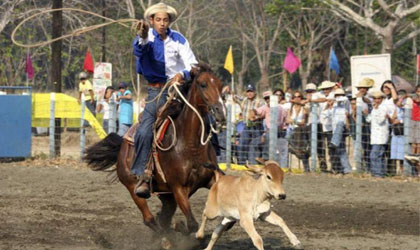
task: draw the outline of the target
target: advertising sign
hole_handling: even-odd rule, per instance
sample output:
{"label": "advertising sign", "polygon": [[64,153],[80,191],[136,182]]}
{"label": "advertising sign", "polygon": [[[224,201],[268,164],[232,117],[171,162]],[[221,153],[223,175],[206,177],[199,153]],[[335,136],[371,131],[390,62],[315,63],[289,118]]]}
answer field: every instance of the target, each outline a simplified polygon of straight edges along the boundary
{"label": "advertising sign", "polygon": [[357,93],[356,86],[359,81],[367,77],[372,79],[376,82],[373,88],[379,89],[382,84],[385,80],[391,80],[391,58],[390,54],[380,54],[376,55],[352,56],[351,59],[351,76],[352,90],[353,96]]}

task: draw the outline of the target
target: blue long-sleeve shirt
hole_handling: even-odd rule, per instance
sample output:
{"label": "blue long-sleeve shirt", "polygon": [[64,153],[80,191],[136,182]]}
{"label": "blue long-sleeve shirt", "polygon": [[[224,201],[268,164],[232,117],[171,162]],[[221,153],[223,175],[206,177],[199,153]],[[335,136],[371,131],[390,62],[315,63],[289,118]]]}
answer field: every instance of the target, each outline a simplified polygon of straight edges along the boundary
{"label": "blue long-sleeve shirt", "polygon": [[188,42],[183,35],[178,32],[168,29],[167,38],[163,41],[159,34],[152,28],[150,28],[146,39],[143,39],[138,36],[133,40],[133,54],[137,57],[136,64],[136,68],[138,73],[143,75],[149,83],[163,83],[174,77],[178,73],[182,73],[185,80],[190,79],[190,72],[192,65],[197,64],[197,61],[190,47]]}

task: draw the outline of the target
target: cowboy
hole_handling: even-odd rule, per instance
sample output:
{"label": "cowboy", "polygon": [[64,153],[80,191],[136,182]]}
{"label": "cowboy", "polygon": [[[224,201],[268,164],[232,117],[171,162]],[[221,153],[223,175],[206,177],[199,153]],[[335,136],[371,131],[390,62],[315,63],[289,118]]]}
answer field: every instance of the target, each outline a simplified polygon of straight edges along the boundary
{"label": "cowboy", "polygon": [[156,116],[158,108],[166,102],[167,89],[163,91],[163,96],[157,98],[163,87],[169,80],[171,84],[179,84],[184,80],[190,80],[190,72],[192,65],[197,64],[197,61],[185,37],[180,33],[169,28],[169,25],[175,21],[177,17],[177,12],[174,8],[163,3],[159,3],[149,7],[145,12],[144,16],[150,25],[150,27],[144,20],[140,20],[137,25],[137,35],[133,42],[134,55],[137,57],[136,64],[137,72],[145,77],[148,82],[148,92],[147,103],[144,110],[142,120],[136,134],[135,139],[136,156],[131,169],[131,173],[137,177],[139,181],[135,189],[136,195],[143,198],[150,198],[149,184],[151,177],[150,173],[145,172],[145,168],[150,156],[153,138],[153,125],[157,118]]}

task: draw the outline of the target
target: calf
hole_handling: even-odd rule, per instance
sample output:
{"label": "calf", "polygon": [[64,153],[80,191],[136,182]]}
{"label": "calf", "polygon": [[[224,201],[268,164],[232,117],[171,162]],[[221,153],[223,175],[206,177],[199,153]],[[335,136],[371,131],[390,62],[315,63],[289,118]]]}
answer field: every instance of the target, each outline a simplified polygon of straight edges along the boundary
{"label": "calf", "polygon": [[262,239],[255,229],[253,221],[259,218],[270,223],[281,227],[295,248],[302,248],[300,241],[297,238],[289,229],[281,217],[271,210],[270,199],[274,198],[278,200],[287,198],[282,185],[284,173],[278,164],[273,161],[266,161],[263,168],[252,166],[247,166],[248,170],[240,177],[226,175],[222,175],[216,170],[216,183],[211,187],[202,217],[202,223],[196,235],[197,240],[204,238],[204,230],[207,219],[213,220],[217,217],[223,217],[223,220],[215,229],[206,250],[212,249],[215,243],[224,231],[233,226],[234,223],[239,220],[242,228],[247,232],[256,248],[260,250],[264,249]]}

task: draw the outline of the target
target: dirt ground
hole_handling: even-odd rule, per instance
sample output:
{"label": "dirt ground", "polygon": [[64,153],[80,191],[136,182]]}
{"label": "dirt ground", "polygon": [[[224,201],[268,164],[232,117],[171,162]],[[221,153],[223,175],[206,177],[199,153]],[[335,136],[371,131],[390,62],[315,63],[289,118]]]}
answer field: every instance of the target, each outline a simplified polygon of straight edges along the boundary
{"label": "dirt ground", "polygon": [[[26,162],[0,163],[0,249],[159,249],[160,237],[143,225],[140,214],[123,186],[119,183],[109,184],[107,173],[93,172],[76,161],[64,164],[60,162],[46,164]],[[322,174],[297,175],[287,174],[285,179],[286,201],[273,201],[273,209],[279,213],[306,249],[420,249],[420,181],[413,179],[388,179],[382,180],[349,176],[335,176]],[[264,241],[265,249],[291,249],[291,245],[282,231],[274,226],[258,221],[256,226]],[[254,249],[251,241],[239,225],[235,225],[229,232],[225,233],[213,249]],[[191,200],[196,218],[201,223],[200,216],[208,191],[203,189],[193,196]],[[208,235],[202,245],[191,239],[192,247],[183,249],[197,249],[204,248],[209,239]],[[154,212],[160,208],[159,200],[155,197],[150,199],[150,206]],[[214,221],[207,225],[206,234],[209,235],[218,221]],[[183,216],[178,210],[174,220],[183,220]]]}

